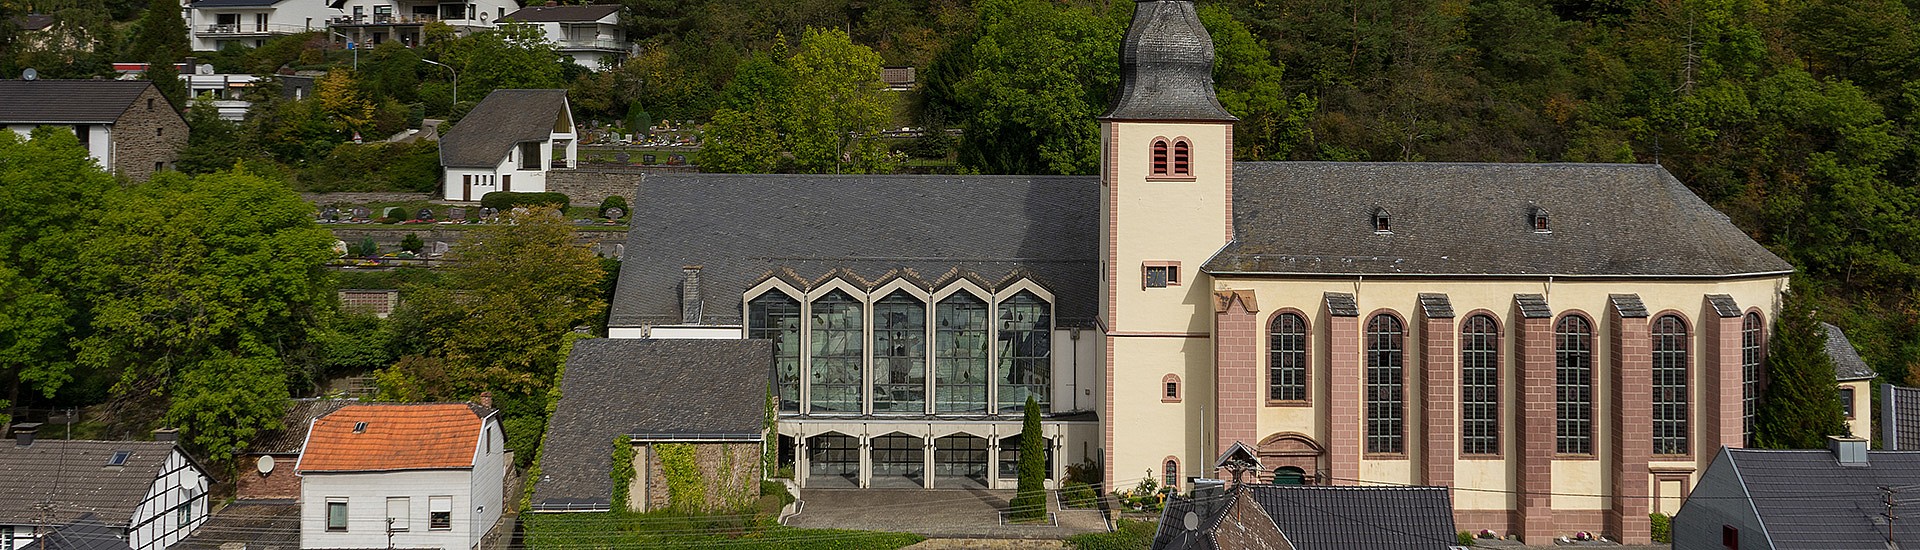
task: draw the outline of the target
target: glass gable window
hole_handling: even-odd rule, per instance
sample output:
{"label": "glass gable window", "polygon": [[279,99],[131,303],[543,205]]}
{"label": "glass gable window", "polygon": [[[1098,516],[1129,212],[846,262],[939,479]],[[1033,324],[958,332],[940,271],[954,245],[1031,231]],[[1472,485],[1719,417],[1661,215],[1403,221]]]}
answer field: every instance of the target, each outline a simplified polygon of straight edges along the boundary
{"label": "glass gable window", "polygon": [[1742,377],[1743,429],[1745,445],[1749,447],[1755,446],[1753,437],[1760,386],[1762,351],[1761,345],[1762,323],[1760,316],[1756,313],[1748,313],[1743,321],[1742,338]]}
{"label": "glass gable window", "polygon": [[1498,331],[1494,320],[1486,315],[1473,315],[1462,325],[1460,337],[1462,445],[1461,452],[1465,454],[1488,455],[1499,454],[1498,350]]}
{"label": "glass gable window", "polygon": [[1586,319],[1569,315],[1561,320],[1556,327],[1556,432],[1557,452],[1565,454],[1593,454],[1593,400],[1592,327]]}
{"label": "glass gable window", "polygon": [[989,376],[989,316],[987,302],[961,291],[941,301],[936,306],[935,330],[935,411],[943,413],[986,413]]}
{"label": "glass gable window", "polygon": [[1048,303],[1028,292],[1023,291],[1000,303],[998,308],[999,382],[999,404],[1001,412],[1021,412],[1029,395],[1033,397],[1043,412],[1049,408],[1051,373],[1051,309]]}
{"label": "glass gable window", "polygon": [[1305,321],[1300,315],[1289,312],[1276,316],[1271,323],[1269,341],[1269,399],[1283,401],[1305,401],[1308,397],[1307,375],[1308,359],[1306,347],[1307,333]]}
{"label": "glass gable window", "polygon": [[1652,332],[1652,363],[1653,453],[1659,455],[1684,455],[1689,453],[1688,414],[1688,354],[1687,331],[1683,322],[1675,315],[1664,315],[1656,320]]}
{"label": "glass gable window", "polygon": [[858,413],[862,412],[862,367],[863,319],[862,304],[844,292],[834,291],[812,302],[811,306],[810,351],[811,411],[818,413],[823,412]]}
{"label": "glass gable window", "polygon": [[798,300],[776,291],[764,294],[749,303],[748,320],[748,338],[772,340],[773,346],[773,385],[779,397],[781,412],[798,412],[800,400],[801,330],[801,309]]}
{"label": "glass gable window", "polygon": [[913,413],[920,414],[925,412],[926,352],[925,340],[926,310],[923,302],[903,292],[894,292],[873,305],[874,327],[873,333],[874,373],[874,413]]}
{"label": "glass gable window", "polygon": [[1382,313],[1369,320],[1366,336],[1367,365],[1366,374],[1366,453],[1404,453],[1404,439],[1403,328],[1399,319]]}

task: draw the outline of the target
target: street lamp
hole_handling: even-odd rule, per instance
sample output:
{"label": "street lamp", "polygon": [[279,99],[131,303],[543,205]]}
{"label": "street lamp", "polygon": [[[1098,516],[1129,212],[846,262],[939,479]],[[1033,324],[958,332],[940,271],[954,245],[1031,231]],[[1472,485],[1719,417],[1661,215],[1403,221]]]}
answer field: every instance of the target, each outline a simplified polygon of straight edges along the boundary
{"label": "street lamp", "polygon": [[357,74],[357,66],[358,50],[357,45],[352,39],[341,33],[328,29],[329,33],[342,39],[343,41],[353,53],[353,69]]}
{"label": "street lamp", "polygon": [[447,69],[452,75],[452,82],[453,86],[452,95],[452,102],[450,105],[448,115],[452,116],[457,106],[457,95],[458,89],[457,72],[451,66],[438,62],[422,58],[421,61],[428,64],[439,66]]}

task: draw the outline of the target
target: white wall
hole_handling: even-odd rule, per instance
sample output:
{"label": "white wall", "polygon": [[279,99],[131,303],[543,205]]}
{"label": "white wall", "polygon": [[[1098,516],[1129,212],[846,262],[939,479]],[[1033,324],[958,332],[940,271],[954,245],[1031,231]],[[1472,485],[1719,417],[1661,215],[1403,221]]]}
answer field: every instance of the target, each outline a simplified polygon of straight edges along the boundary
{"label": "white wall", "polygon": [[[128,543],[133,550],[161,550],[179,542],[205,522],[208,512],[208,492],[209,478],[190,462],[183,453],[175,449],[170,454],[162,468],[161,474],[150,487],[142,502],[135,511],[128,529]],[[181,523],[177,511],[183,507],[187,510],[187,522]]]}
{"label": "white wall", "polygon": [[[113,165],[112,124],[88,124],[89,134],[86,143],[91,157],[95,159],[104,169],[111,171]],[[42,125],[36,124],[9,124],[5,127],[14,132],[24,139],[30,139],[32,130]],[[75,125],[65,124],[57,124],[53,126],[71,129]]]}
{"label": "white wall", "polygon": [[[481,518],[472,512],[481,504],[474,498],[475,474],[467,469],[359,473],[306,473],[302,475],[301,502],[301,548],[385,548],[389,546],[386,530],[387,498],[408,497],[408,530],[394,533],[392,545],[405,548],[439,548],[445,550],[469,550],[480,540],[473,533],[485,530],[472,524]],[[432,495],[452,497],[451,526],[446,530],[430,530],[429,499]],[[345,532],[330,532],[325,528],[329,498],[346,498],[348,525]],[[500,504],[497,489],[486,508],[497,517]]]}
{"label": "white wall", "polygon": [[504,509],[503,486],[506,470],[510,465],[505,461],[504,445],[505,437],[503,429],[496,416],[486,422],[486,430],[476,450],[470,491],[473,501],[466,511],[472,518],[468,531],[476,545],[500,518]]}

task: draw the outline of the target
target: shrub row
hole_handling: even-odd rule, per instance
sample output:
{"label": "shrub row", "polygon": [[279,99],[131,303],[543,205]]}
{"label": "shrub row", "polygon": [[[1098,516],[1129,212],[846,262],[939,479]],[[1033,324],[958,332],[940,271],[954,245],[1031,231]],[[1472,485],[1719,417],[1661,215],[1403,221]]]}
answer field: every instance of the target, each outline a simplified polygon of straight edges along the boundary
{"label": "shrub row", "polygon": [[529,193],[521,192],[502,192],[487,192],[481,199],[482,206],[504,211],[517,207],[546,206],[551,206],[564,211],[571,204],[569,199],[564,193],[550,192]]}

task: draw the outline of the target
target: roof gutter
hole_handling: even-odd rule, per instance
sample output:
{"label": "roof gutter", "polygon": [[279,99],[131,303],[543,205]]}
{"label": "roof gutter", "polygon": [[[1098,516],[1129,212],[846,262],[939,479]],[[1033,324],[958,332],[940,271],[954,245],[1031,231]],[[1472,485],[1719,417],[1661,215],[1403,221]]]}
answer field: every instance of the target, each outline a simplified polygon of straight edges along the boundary
{"label": "roof gutter", "polygon": [[1768,278],[1790,275],[1795,272],[1791,270],[1710,275],[1662,274],[1612,274],[1602,275],[1546,273],[1532,274],[1489,273],[1483,274],[1457,273],[1340,273],[1241,271],[1223,271],[1202,269],[1208,274],[1216,275],[1333,279],[1353,278],[1357,280],[1369,277],[1379,278],[1438,279],[1480,279],[1489,278],[1512,279],[1536,279],[1631,280],[1666,279],[1709,280]]}

